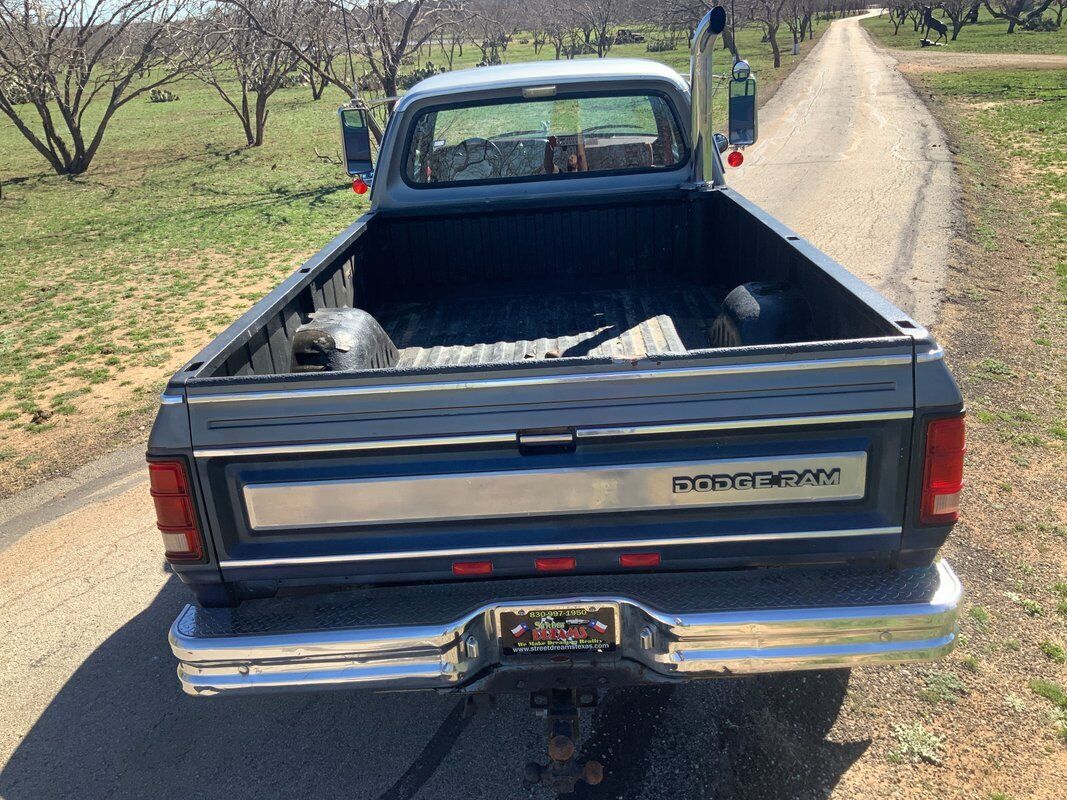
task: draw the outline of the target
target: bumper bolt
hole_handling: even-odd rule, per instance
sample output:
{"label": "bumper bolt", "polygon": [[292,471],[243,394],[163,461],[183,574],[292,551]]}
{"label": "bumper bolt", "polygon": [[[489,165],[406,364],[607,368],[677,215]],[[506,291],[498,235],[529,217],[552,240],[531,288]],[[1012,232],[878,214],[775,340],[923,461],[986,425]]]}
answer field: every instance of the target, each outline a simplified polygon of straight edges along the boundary
{"label": "bumper bolt", "polygon": [[250,671],[248,665],[239,665],[238,670],[239,674],[244,675],[248,675]]}
{"label": "bumper bolt", "polygon": [[645,650],[651,650],[654,644],[654,632],[651,627],[645,626],[640,631],[639,637],[641,648]]}
{"label": "bumper bolt", "polygon": [[477,638],[470,634],[465,641],[465,646],[466,654],[469,659],[477,659],[479,655],[479,644]]}

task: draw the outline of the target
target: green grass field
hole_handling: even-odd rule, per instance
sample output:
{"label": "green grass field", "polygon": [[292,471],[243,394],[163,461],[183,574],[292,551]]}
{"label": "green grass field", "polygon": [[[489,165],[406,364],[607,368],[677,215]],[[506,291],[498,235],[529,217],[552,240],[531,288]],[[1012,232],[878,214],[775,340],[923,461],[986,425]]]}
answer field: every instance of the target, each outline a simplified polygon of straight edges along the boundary
{"label": "green grass field", "polygon": [[[1062,667],[1067,616],[1067,533],[1063,468],[1067,420],[1067,69],[999,69],[918,72],[911,76],[950,134],[960,183],[961,222],[954,235],[955,256],[938,331],[968,407],[967,489],[961,526],[953,534],[946,557],[962,564],[973,605],[954,659],[969,677],[970,709],[961,704],[951,714],[956,747],[966,742],[969,752],[983,751],[985,763],[998,765],[993,777],[1013,797],[1040,796],[1067,739]],[[979,746],[976,731],[997,730],[987,698],[1011,698],[1012,717],[1033,709],[1033,724],[1013,721],[1005,739]],[[1046,754],[1052,759],[1010,775],[999,768],[1012,753]],[[973,792],[974,796],[994,797],[998,794]]]}
{"label": "green grass field", "polygon": [[[1007,34],[1007,21],[994,18],[983,8],[980,12],[978,24],[964,26],[956,41],[950,41],[946,47],[948,51],[972,53],[1000,53],[1067,54],[1067,23],[1057,32],[1030,32],[1017,27],[1015,33]],[[908,19],[900,27],[898,34],[894,35],[893,26],[886,14],[860,22],[884,46],[900,49],[919,50],[921,34],[914,31],[913,23]],[[951,36],[951,24],[946,18],[945,22],[949,27],[949,36]],[[1051,10],[1046,12],[1046,16],[1055,16]]]}
{"label": "green grass field", "polygon": [[[1008,189],[1017,197],[1023,223],[1011,234],[1021,241],[1027,241],[1052,253],[1055,260],[1061,294],[1059,305],[1067,304],[1067,70],[970,70],[957,72],[935,72],[922,75],[922,83],[936,95],[949,101],[957,110],[958,125],[968,141],[982,144],[1003,173],[1015,179],[1007,181]],[[995,234],[991,233],[984,242],[989,249],[997,247]],[[997,228],[990,219],[989,229],[992,233]]]}
{"label": "green grass field", "polygon": [[[73,434],[88,441],[124,418],[144,421],[168,373],[241,313],[289,271],[367,209],[367,200],[354,195],[342,170],[315,157],[338,152],[337,105],[346,98],[332,89],[317,103],[304,86],[283,90],[272,97],[264,146],[246,149],[239,121],[209,86],[187,79],[170,87],[181,100],[157,105],[139,97],[118,113],[89,172],[73,180],[55,176],[6,119],[0,120],[0,326],[0,494],[51,468],[50,447],[66,456]],[[785,54],[782,69],[772,70],[770,50],[755,31],[742,31],[738,43],[766,89],[778,82],[798,59]],[[614,47],[610,56],[653,57],[686,72],[689,56],[683,38],[677,50],[649,55],[643,44]],[[508,63],[552,57],[550,47],[535,56],[532,46],[515,41],[503,56]],[[472,66],[480,57],[477,49],[468,45],[454,67]],[[716,99],[717,119],[724,120],[724,91]],[[420,57],[444,63],[437,50]]]}

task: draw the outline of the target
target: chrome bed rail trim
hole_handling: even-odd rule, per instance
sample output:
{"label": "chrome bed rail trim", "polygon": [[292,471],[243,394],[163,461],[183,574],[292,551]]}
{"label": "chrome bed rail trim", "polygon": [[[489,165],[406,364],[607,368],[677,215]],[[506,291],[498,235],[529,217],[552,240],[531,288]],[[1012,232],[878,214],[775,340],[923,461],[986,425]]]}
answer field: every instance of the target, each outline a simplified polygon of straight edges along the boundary
{"label": "chrome bed rail trim", "polygon": [[273,401],[291,399],[332,398],[399,393],[420,393],[442,391],[461,391],[569,384],[670,379],[727,375],[820,370],[860,367],[900,366],[913,364],[913,354],[892,355],[713,365],[700,367],[647,369],[638,370],[492,378],[474,378],[466,380],[307,388],[303,389],[188,394],[189,404],[205,404],[231,402]]}
{"label": "chrome bed rail trim", "polygon": [[[171,627],[169,638],[183,690],[194,696],[327,688],[476,690],[487,674],[502,668],[521,674],[532,662],[509,659],[500,649],[500,614],[504,610],[612,605],[617,610],[617,652],[596,656],[599,666],[637,665],[641,683],[767,672],[934,660],[947,654],[955,646],[962,585],[944,560],[934,566],[876,577],[865,601],[829,605],[825,580],[811,602],[774,607],[769,597],[752,609],[717,610],[714,598],[699,607],[692,603],[700,598],[675,599],[681,608],[671,609],[670,593],[649,602],[621,591],[614,594],[513,595],[477,605],[473,610],[434,624],[348,624],[338,617],[325,627],[308,627],[307,609],[286,618],[283,628],[262,620],[251,625],[241,621],[241,611],[185,607]],[[266,618],[277,620],[285,599],[265,601]],[[803,580],[804,573],[782,568],[777,577],[781,581]]]}
{"label": "chrome bed rail trim", "polygon": [[695,432],[754,429],[855,423],[913,419],[914,411],[910,409],[889,411],[866,412],[752,419],[708,421],[577,429],[576,434],[577,439],[591,439],[673,434]]}
{"label": "chrome bed rail trim", "polygon": [[406,449],[473,446],[491,444],[516,444],[516,433],[493,433],[486,434],[435,436],[341,442],[326,442],[284,445],[260,445],[237,447],[213,447],[194,449],[194,456],[198,458],[255,456],[266,455],[306,454],[372,451],[390,449]]}
{"label": "chrome bed rail trim", "polygon": [[724,534],[709,536],[685,536],[648,539],[631,539],[596,542],[551,543],[530,545],[500,546],[352,554],[235,560],[221,560],[219,566],[223,569],[282,566],[335,564],[406,559],[484,556],[504,554],[581,551],[614,549],[660,547],[765,541],[784,541],[831,538],[847,538],[901,535],[902,527],[889,527],[773,533]]}
{"label": "chrome bed rail trim", "polygon": [[[575,439],[593,439],[674,434],[681,433],[842,424],[912,419],[915,413],[910,408],[900,410],[743,419],[734,419],[658,424],[581,428],[575,431]],[[196,458],[259,456],[274,455],[301,455],[323,453],[357,452],[392,449],[406,449],[506,444],[518,444],[516,433],[488,433],[484,434],[434,436],[370,440],[228,447],[209,447],[194,449]],[[562,443],[566,437],[554,433]]]}

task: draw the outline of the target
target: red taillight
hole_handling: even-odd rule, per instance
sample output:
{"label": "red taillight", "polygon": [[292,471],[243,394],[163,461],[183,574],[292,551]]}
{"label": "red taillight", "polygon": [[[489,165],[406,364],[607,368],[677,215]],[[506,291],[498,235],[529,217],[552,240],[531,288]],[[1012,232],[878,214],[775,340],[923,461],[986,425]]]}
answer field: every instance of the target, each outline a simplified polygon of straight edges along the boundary
{"label": "red taillight", "polygon": [[743,164],[744,158],[742,152],[738,150],[734,150],[728,154],[727,159],[728,166],[735,168],[739,167]]}
{"label": "red taillight", "polygon": [[538,571],[567,571],[575,569],[576,565],[576,559],[572,557],[545,557],[535,559],[535,566]]}
{"label": "red taillight", "polygon": [[184,461],[151,461],[149,465],[150,491],[156,508],[157,526],[163,537],[166,558],[170,561],[200,561],[203,557],[203,543],[198,528]]}
{"label": "red taillight", "polygon": [[356,194],[361,195],[365,194],[369,189],[369,185],[360,177],[358,177],[353,180],[352,185],[353,190]]}
{"label": "red taillight", "polygon": [[453,562],[452,567],[453,574],[459,576],[488,575],[492,574],[493,569],[493,565],[491,561],[471,561],[467,562]]}
{"label": "red taillight", "polygon": [[966,449],[964,416],[931,420],[927,426],[923,484],[920,513],[920,521],[924,524],[951,524],[958,520],[960,494],[963,487],[963,468]]}
{"label": "red taillight", "polygon": [[659,566],[661,562],[661,558],[659,553],[630,553],[628,554],[622,554],[619,558],[620,566],[632,568],[643,567],[652,567]]}

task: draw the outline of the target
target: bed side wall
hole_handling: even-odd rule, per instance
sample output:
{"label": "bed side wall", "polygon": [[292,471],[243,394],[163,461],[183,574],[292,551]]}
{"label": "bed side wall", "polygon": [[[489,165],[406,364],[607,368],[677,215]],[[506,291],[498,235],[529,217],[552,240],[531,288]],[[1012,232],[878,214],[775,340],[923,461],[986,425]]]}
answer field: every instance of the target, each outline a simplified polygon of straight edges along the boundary
{"label": "bed side wall", "polygon": [[366,290],[360,288],[360,277],[372,271],[367,262],[367,253],[376,231],[373,215],[367,215],[345,231],[293,273],[280,285],[222,334],[178,373],[188,372],[199,377],[223,377],[289,373],[291,366],[291,343],[296,330],[315,310],[331,307],[354,306]]}
{"label": "bed side wall", "polygon": [[374,262],[378,268],[367,279],[373,302],[428,301],[445,292],[512,291],[550,292],[608,288],[637,288],[692,269],[691,230],[692,202],[681,192],[621,202],[589,204],[547,205],[537,203],[487,212],[485,208],[452,212],[384,217]]}

